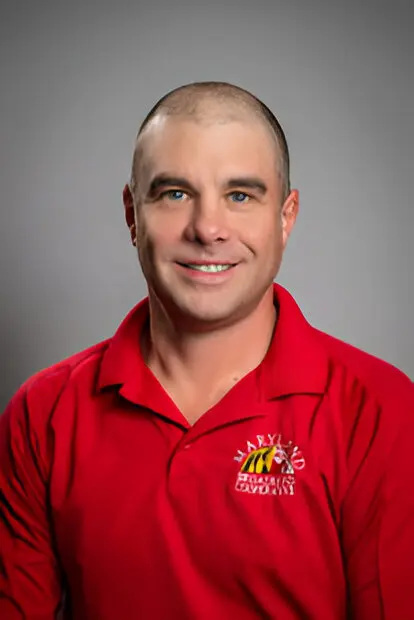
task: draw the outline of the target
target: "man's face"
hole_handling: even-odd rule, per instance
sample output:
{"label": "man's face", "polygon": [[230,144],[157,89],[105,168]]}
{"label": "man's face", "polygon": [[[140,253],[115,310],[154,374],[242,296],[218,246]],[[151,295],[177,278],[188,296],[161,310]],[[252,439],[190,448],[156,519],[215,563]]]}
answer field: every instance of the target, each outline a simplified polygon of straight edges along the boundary
{"label": "man's face", "polygon": [[138,253],[152,303],[160,303],[170,316],[184,319],[187,325],[208,326],[226,325],[251,312],[268,292],[279,269],[283,251],[297,213],[297,193],[293,191],[282,206],[281,201],[281,181],[278,173],[278,155],[275,143],[266,127],[254,119],[221,123],[198,124],[190,119],[162,118],[150,127],[143,139],[144,163],[135,202],[135,219]]}

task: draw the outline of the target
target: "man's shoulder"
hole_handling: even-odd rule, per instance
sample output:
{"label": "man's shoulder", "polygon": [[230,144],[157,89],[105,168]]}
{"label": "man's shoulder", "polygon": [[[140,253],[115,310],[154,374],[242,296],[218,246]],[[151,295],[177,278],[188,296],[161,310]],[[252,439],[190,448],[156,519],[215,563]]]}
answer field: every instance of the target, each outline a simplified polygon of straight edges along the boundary
{"label": "man's shoulder", "polygon": [[61,392],[74,376],[83,373],[90,375],[96,374],[101,360],[112,339],[107,339],[69,356],[51,365],[40,370],[26,379],[13,395],[8,406],[21,403],[40,402],[44,410],[50,409],[58,398]]}
{"label": "man's shoulder", "polygon": [[375,397],[381,400],[398,398],[406,394],[413,394],[413,384],[410,378],[400,369],[388,362],[342,340],[317,329],[313,328],[318,340],[325,350],[330,361],[341,366],[351,376],[366,388]]}

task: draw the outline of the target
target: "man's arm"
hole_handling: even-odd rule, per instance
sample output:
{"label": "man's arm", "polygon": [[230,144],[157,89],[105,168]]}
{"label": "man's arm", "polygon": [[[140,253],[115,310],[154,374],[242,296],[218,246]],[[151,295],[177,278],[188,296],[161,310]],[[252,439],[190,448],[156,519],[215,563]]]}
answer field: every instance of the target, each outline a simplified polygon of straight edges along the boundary
{"label": "man's arm", "polygon": [[376,400],[365,393],[360,402],[359,411],[350,430],[348,447],[349,487],[343,504],[342,517],[343,544],[350,598],[350,619],[355,620],[412,620],[414,616],[414,389],[410,381],[398,381],[397,389],[387,397]]}
{"label": "man's arm", "polygon": [[[30,619],[49,620],[57,617],[61,599],[60,574],[53,547],[48,505],[47,489],[49,472],[48,453],[48,440],[46,418],[35,401],[31,402],[27,388],[21,388],[10,402],[4,414],[0,416],[0,617],[4,620]],[[46,407],[51,395],[45,394]]]}

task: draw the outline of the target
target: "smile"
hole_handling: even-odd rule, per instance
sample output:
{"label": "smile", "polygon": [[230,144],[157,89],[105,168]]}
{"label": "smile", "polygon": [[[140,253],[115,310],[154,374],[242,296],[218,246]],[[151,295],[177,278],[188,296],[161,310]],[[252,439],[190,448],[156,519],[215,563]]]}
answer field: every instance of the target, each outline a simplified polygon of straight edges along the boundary
{"label": "smile", "polygon": [[217,273],[229,270],[231,268],[235,266],[232,264],[181,264],[186,268],[206,273]]}

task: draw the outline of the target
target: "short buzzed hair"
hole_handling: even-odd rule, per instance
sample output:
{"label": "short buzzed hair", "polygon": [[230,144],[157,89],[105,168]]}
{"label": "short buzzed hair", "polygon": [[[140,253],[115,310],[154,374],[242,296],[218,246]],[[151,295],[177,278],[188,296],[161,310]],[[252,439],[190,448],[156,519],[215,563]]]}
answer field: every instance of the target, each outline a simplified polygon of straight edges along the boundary
{"label": "short buzzed hair", "polygon": [[242,88],[226,82],[206,81],[187,84],[174,89],[165,95],[157,102],[146,116],[139,129],[137,136],[131,175],[131,190],[134,192],[137,185],[136,172],[142,152],[139,146],[140,138],[149,124],[157,115],[190,117],[199,122],[203,122],[207,115],[207,106],[212,103],[216,103],[220,109],[227,105],[226,116],[230,121],[233,114],[242,111],[253,113],[260,120],[264,122],[270,129],[279,151],[279,172],[282,183],[282,196],[283,202],[290,192],[290,162],[288,145],[283,129],[273,112],[260,100],[250,92]]}

